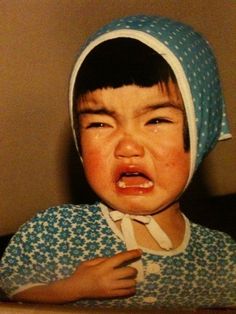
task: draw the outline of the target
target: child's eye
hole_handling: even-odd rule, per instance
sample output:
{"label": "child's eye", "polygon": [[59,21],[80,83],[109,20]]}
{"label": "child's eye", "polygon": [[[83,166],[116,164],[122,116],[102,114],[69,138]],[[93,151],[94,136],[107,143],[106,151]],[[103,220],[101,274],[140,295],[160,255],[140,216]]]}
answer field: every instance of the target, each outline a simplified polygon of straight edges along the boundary
{"label": "child's eye", "polygon": [[162,118],[158,117],[160,118],[154,118],[146,122],[146,125],[154,125],[162,123],[172,123],[172,121],[166,118]]}
{"label": "child's eye", "polygon": [[110,127],[107,123],[99,122],[94,122],[90,123],[86,128],[88,129],[93,128],[101,128]]}

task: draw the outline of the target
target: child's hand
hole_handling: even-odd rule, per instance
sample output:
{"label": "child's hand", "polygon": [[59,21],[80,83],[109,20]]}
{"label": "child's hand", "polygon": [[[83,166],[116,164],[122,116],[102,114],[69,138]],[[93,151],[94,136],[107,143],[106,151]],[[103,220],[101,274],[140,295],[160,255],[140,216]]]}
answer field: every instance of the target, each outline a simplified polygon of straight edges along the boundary
{"label": "child's hand", "polygon": [[13,300],[42,303],[66,303],[88,298],[107,298],[127,296],[134,294],[135,292],[136,283],[135,278],[137,274],[137,270],[130,266],[126,266],[134,260],[141,257],[141,250],[132,250],[120,253],[119,253],[112,257],[108,258],[97,258],[80,264],[75,272],[70,277],[53,282],[49,284],[35,286],[31,288],[22,291],[14,295]]}
{"label": "child's hand", "polygon": [[130,266],[125,266],[133,260],[139,258],[142,254],[141,250],[132,250],[120,253],[119,253],[112,257],[108,258],[98,258],[82,263],[75,272],[69,279],[75,293],[74,300],[85,298],[106,298],[128,296],[134,294],[136,289],[136,283],[135,278],[137,274],[137,270]]}

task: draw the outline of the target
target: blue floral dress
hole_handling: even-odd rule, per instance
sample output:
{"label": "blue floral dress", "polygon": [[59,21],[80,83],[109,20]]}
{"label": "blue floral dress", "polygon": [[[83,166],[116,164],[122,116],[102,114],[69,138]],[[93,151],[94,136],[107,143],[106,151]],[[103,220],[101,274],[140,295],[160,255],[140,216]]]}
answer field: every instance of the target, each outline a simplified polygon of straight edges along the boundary
{"label": "blue floral dress", "polygon": [[[185,218],[186,226],[184,240],[178,248],[170,251],[154,251],[143,248],[142,260],[144,267],[145,279],[138,284],[136,295],[127,298],[103,300],[81,300],[76,303],[80,305],[102,307],[177,308],[218,307],[232,306],[236,304],[236,243],[227,235],[218,231],[210,230],[197,224],[191,223]],[[111,256],[126,249],[125,244],[115,226],[114,222],[110,221],[104,207],[100,202],[93,205],[65,205],[49,209],[40,213],[20,228],[9,245],[1,262],[1,280],[4,290],[10,295],[36,285],[43,285],[70,276],[81,262],[101,256]]]}

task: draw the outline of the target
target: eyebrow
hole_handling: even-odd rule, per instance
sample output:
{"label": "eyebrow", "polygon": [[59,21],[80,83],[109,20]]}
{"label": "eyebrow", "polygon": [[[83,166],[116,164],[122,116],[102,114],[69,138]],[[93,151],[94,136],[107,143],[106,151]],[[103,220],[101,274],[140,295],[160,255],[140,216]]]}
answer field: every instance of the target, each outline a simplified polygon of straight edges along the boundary
{"label": "eyebrow", "polygon": [[[161,103],[148,105],[143,108],[140,110],[138,109],[136,113],[137,116],[153,111],[164,108],[172,108],[178,110],[183,111],[183,108],[177,104],[170,102],[165,102]],[[116,116],[116,112],[105,107],[100,107],[96,108],[90,108],[78,109],[78,114],[81,115],[91,114],[100,115],[107,115],[112,117]]]}
{"label": "eyebrow", "polygon": [[79,109],[78,112],[79,115],[91,114],[104,115],[108,115],[113,116],[115,115],[115,111],[110,110],[104,107],[99,107],[101,108],[89,108]]}
{"label": "eyebrow", "polygon": [[179,105],[172,102],[165,102],[161,103],[148,105],[143,108],[140,110],[140,114],[142,114],[146,113],[150,111],[153,111],[164,108],[172,108],[178,110],[183,111],[183,108]]}

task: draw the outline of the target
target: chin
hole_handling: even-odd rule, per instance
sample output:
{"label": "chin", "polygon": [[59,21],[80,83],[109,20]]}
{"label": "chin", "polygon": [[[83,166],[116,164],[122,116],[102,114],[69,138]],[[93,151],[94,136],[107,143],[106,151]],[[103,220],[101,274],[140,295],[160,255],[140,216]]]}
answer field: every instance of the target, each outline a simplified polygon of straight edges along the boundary
{"label": "chin", "polygon": [[160,202],[162,203],[155,202],[153,205],[153,202],[149,202],[146,200],[136,199],[138,198],[133,199],[129,197],[128,201],[123,198],[122,201],[116,202],[106,202],[106,204],[110,207],[116,210],[118,210],[124,213],[138,215],[150,215],[155,214],[162,210],[167,206],[165,202]]}

